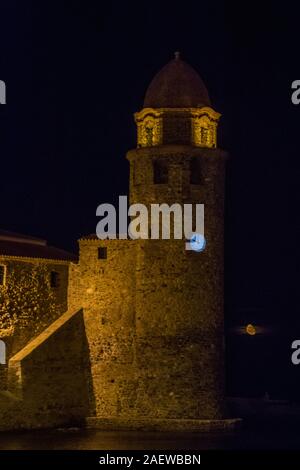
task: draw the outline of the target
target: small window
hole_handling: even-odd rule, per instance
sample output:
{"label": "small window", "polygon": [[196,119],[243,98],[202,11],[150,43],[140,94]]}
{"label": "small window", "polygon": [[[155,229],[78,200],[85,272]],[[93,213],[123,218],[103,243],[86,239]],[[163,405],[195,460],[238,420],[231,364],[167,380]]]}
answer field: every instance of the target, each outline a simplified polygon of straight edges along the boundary
{"label": "small window", "polygon": [[50,284],[51,288],[58,288],[60,283],[60,276],[58,272],[52,271],[51,270],[50,277]]}
{"label": "small window", "polygon": [[131,165],[132,178],[133,184],[136,184],[136,163],[134,162],[132,162]]}
{"label": "small window", "polygon": [[4,265],[0,265],[0,286],[4,286],[6,282],[6,266]]}
{"label": "small window", "polygon": [[208,145],[209,135],[209,130],[207,128],[203,127],[201,127],[201,143],[205,145]]}
{"label": "small window", "polygon": [[197,157],[193,157],[190,161],[190,184],[194,184],[197,185],[201,184],[201,171],[200,162],[198,158]]}
{"label": "small window", "polygon": [[107,259],[107,247],[99,247],[98,250],[98,259]]}
{"label": "small window", "polygon": [[153,165],[154,183],[155,184],[167,184],[168,182],[168,167],[166,162],[161,160],[155,160]]}
{"label": "small window", "polygon": [[153,144],[153,128],[151,127],[146,126],[145,129],[146,138],[147,146],[152,146]]}

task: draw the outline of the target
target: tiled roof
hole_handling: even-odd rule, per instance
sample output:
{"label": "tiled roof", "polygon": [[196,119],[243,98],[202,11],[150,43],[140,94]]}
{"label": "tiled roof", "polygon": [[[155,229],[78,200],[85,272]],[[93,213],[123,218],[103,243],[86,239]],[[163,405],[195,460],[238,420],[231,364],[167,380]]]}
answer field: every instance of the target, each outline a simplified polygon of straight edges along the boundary
{"label": "tiled roof", "polygon": [[207,90],[202,80],[196,71],[187,63],[180,59],[178,52],[176,58],[172,60],[157,73],[150,84],[146,93],[144,104],[144,108],[174,108],[197,107],[210,106],[210,101]]}
{"label": "tiled roof", "polygon": [[26,242],[25,243],[12,241],[2,240],[0,238],[0,256],[22,257],[29,258],[36,258],[53,260],[72,261],[76,261],[77,259],[76,255],[73,254],[61,249],[56,248],[51,246]]}
{"label": "tiled roof", "polygon": [[0,229],[0,240],[28,243],[43,245],[47,245],[47,241],[43,239],[26,235],[10,231]]}

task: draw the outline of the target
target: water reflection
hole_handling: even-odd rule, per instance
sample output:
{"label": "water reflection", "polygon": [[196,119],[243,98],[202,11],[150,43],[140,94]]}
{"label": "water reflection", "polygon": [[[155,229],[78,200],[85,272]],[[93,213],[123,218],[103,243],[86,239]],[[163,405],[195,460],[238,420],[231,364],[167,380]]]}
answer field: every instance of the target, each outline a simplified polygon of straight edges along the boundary
{"label": "water reflection", "polygon": [[288,425],[263,425],[259,424],[247,426],[238,433],[227,435],[217,435],[193,433],[171,433],[149,432],[117,432],[77,429],[65,429],[24,432],[0,433],[0,450],[56,450],[69,449],[78,450],[82,449],[97,450],[141,450],[145,449],[154,450],[166,449],[171,450],[198,449],[196,450],[213,449],[300,449],[300,436],[296,429]]}

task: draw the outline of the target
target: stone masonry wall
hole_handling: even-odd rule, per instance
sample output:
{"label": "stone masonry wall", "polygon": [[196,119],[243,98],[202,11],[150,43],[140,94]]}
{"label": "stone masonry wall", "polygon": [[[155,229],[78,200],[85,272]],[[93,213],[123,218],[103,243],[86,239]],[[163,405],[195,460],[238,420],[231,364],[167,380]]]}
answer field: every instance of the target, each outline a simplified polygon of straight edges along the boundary
{"label": "stone masonry wall", "polygon": [[2,408],[0,403],[0,429],[43,427],[48,427],[69,424],[79,424],[85,416],[92,414],[94,405],[90,390],[91,382],[89,356],[82,313],[81,311],[68,311],[18,353],[9,360],[9,392],[14,399],[9,407]]}
{"label": "stone masonry wall", "polygon": [[[95,410],[96,416],[116,416],[134,407],[134,400],[137,371],[135,365],[135,312],[134,303],[135,281],[135,242],[127,240],[84,240],[80,240],[80,261],[78,265],[73,265],[70,271],[69,294],[69,304],[76,308],[80,304],[83,308],[86,334],[89,346]],[[107,259],[98,259],[98,247],[107,247]]]}
{"label": "stone masonry wall", "polygon": [[[200,253],[186,251],[183,240],[148,240],[140,241],[137,253],[136,289],[136,304],[137,366],[140,373],[139,385],[141,402],[140,406],[145,414],[158,418],[176,418],[217,419],[224,416],[223,397],[224,380],[223,375],[223,226],[225,152],[218,149],[208,149],[177,145],[166,145],[155,149],[147,148],[132,150],[127,155],[131,166],[130,203],[144,203],[150,208],[150,203],[203,203],[205,207],[205,229],[206,249]],[[168,167],[168,183],[155,185],[153,170],[156,158],[164,160]],[[197,158],[200,184],[191,184],[191,158]]]}
{"label": "stone masonry wall", "polygon": [[[68,277],[69,263],[57,261],[39,260],[34,259],[26,260],[16,259],[5,257],[0,257],[1,264],[5,264],[7,268],[6,277],[6,284],[0,287],[0,338],[6,343],[7,360],[41,332],[59,316],[67,310]],[[51,289],[50,282],[50,272],[55,270],[59,275],[59,286]],[[0,385],[0,390],[6,388],[6,377],[7,365],[2,366],[2,379]]]}

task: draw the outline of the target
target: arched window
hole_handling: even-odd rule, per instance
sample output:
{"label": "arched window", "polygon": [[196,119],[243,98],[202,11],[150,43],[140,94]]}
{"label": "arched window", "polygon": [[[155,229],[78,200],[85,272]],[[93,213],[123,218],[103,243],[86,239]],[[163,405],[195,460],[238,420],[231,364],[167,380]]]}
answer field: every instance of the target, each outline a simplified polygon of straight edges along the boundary
{"label": "arched window", "polygon": [[168,169],[167,162],[162,159],[158,159],[153,161],[153,174],[154,184],[167,184],[168,182]]}
{"label": "arched window", "polygon": [[153,118],[149,117],[144,122],[144,145],[147,146],[153,146],[154,144],[154,138],[155,126],[155,122]]}
{"label": "arched window", "polygon": [[207,145],[209,144],[209,129],[205,127],[201,127],[201,143],[206,146]]}
{"label": "arched window", "polygon": [[147,126],[146,124],[145,128],[146,140],[147,146],[152,146],[153,144],[153,127]]}
{"label": "arched window", "polygon": [[2,340],[0,340],[0,364],[6,364],[6,345],[4,341]]}
{"label": "arched window", "polygon": [[192,157],[190,161],[190,184],[194,184],[197,185],[201,184],[202,179],[201,176],[201,171],[200,160],[196,157]]}

